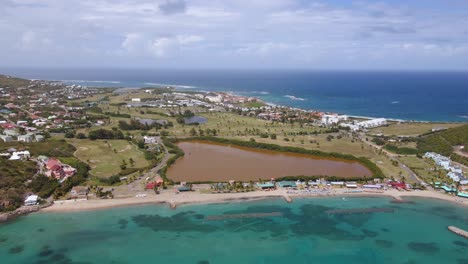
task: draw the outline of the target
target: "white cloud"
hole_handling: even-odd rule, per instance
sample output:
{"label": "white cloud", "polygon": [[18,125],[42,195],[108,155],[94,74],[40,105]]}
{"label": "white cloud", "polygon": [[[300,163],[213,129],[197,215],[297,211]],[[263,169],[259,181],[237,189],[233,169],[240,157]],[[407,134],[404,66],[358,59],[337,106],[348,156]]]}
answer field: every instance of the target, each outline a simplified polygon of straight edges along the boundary
{"label": "white cloud", "polygon": [[[298,67],[355,67],[368,68],[407,67],[409,61],[416,67],[459,67],[468,68],[468,18],[468,2],[435,0],[424,7],[417,3],[401,4],[384,0],[379,2],[364,0],[353,3],[336,4],[336,1],[319,0],[315,1],[293,0],[192,0],[41,0],[40,5],[34,0],[7,0],[8,5],[0,5],[0,33],[2,37],[0,44],[0,64],[8,65],[41,62],[46,55],[49,61],[66,64],[84,61],[103,66],[125,61],[129,64],[152,66],[163,60],[188,67],[200,65],[210,67],[225,65],[237,67],[247,66],[252,67],[265,65],[266,60],[271,65]],[[345,64],[346,60],[353,60],[354,64]]]}

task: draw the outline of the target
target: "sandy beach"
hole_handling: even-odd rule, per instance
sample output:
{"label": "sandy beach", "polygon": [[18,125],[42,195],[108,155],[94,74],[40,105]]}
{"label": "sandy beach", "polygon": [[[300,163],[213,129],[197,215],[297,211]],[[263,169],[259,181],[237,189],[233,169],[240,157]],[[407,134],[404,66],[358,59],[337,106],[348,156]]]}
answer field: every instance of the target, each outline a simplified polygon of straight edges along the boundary
{"label": "sandy beach", "polygon": [[291,193],[284,189],[269,191],[258,191],[243,193],[205,194],[197,192],[190,192],[175,194],[172,191],[166,190],[157,195],[151,192],[147,192],[145,197],[135,197],[119,198],[100,200],[78,200],[56,201],[52,206],[42,209],[41,212],[67,212],[78,211],[95,210],[136,205],[151,204],[167,204],[173,208],[183,204],[206,204],[215,203],[238,202],[249,200],[272,198],[284,198],[286,202],[293,202],[294,198],[305,197],[334,197],[339,196],[354,197],[370,196],[377,197],[381,196],[392,197],[395,199],[402,200],[406,197],[416,197],[438,199],[457,204],[458,205],[468,207],[468,200],[459,197],[451,196],[441,193],[433,191],[413,191],[409,192],[394,190],[389,190],[382,192],[351,192],[347,189],[333,189],[326,194]]}

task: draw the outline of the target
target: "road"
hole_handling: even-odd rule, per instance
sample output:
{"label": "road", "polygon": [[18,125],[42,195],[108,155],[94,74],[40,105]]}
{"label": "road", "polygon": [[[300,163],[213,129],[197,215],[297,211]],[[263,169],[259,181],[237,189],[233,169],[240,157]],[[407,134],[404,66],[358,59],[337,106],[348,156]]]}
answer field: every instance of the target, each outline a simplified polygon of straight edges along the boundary
{"label": "road", "polygon": [[[158,164],[158,165],[152,168],[147,172],[137,179],[129,184],[116,187],[114,191],[115,196],[133,196],[139,192],[143,192],[147,177],[148,178],[153,181],[158,175],[159,177],[158,171],[164,167],[170,157],[170,155],[166,147],[162,143],[160,144],[164,150],[164,156],[162,160]],[[161,142],[160,140],[157,141]]]}
{"label": "road", "polygon": [[366,135],[362,132],[359,136],[361,140],[372,147],[373,147],[380,150],[387,155],[390,159],[390,160],[394,160],[397,161],[400,168],[407,173],[412,180],[421,184],[425,182],[417,176],[414,172],[399,160],[398,155],[390,152],[384,149],[383,147],[366,140]]}

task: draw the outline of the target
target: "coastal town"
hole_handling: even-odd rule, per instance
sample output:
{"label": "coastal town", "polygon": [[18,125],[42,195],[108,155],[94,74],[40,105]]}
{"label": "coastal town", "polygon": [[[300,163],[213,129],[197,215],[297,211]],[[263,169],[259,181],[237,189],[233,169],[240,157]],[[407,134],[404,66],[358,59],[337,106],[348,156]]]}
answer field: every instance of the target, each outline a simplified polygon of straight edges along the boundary
{"label": "coastal town", "polygon": [[[461,123],[435,124],[350,116],[314,110],[307,110],[267,103],[257,98],[224,92],[203,92],[180,90],[169,87],[144,87],[140,89],[114,88],[94,88],[56,81],[28,80],[7,76],[0,76],[0,148],[2,166],[12,166],[12,175],[4,174],[2,178],[17,177],[24,181],[21,185],[2,187],[0,209],[5,212],[28,211],[27,207],[46,210],[69,210],[153,202],[166,202],[175,207],[177,203],[187,203],[206,200],[213,202],[245,197],[256,198],[273,195],[283,197],[289,202],[293,196],[312,196],[385,195],[401,199],[405,196],[428,196],[468,204],[463,199],[468,197],[467,158],[454,153],[447,156],[418,147],[423,145],[424,134],[428,137],[460,130],[466,131],[468,125]],[[182,142],[203,142],[264,149],[276,149],[286,152],[309,153],[313,156],[332,157],[345,162],[350,159],[362,165],[362,171],[356,174],[326,171],[318,172],[306,170],[297,175],[269,173],[263,176],[259,174],[249,177],[223,176],[223,168],[216,174],[201,172],[204,176],[198,177],[196,171],[184,171],[180,177],[175,170],[185,159],[195,159],[195,153],[178,148]],[[424,128],[416,136],[384,133],[393,127]],[[27,164],[28,172],[19,169]],[[239,169],[238,174],[250,174]],[[450,146],[463,149],[464,145]],[[425,165],[412,166],[414,162]]]}

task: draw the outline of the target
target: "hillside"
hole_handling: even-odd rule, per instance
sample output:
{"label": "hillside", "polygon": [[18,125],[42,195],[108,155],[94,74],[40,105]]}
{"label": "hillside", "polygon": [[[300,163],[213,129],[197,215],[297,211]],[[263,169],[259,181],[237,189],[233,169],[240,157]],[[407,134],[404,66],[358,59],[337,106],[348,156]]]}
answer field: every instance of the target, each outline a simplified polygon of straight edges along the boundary
{"label": "hillside", "polygon": [[450,156],[453,152],[453,146],[460,145],[468,146],[468,124],[459,127],[453,128],[434,134],[422,137],[417,143],[417,147],[420,152],[435,152],[446,156]]}

